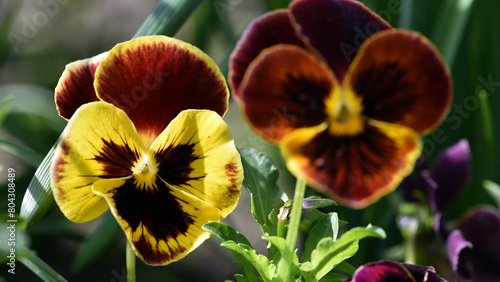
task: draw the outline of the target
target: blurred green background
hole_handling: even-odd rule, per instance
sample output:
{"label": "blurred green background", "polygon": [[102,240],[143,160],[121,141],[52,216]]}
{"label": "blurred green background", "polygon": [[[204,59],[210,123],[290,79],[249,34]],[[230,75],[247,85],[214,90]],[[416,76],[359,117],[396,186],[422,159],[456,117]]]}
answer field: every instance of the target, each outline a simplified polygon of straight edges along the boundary
{"label": "blurred green background", "polygon": [[[64,128],[66,121],[58,116],[53,100],[54,89],[66,64],[76,60],[90,57],[110,49],[117,43],[130,39],[159,1],[107,0],[46,0],[34,1],[0,0],[0,209],[2,230],[7,206],[7,168],[14,168],[16,172],[16,210],[20,208],[24,192],[36,169]],[[497,145],[500,137],[500,64],[500,2],[495,0],[361,0],[395,27],[419,31],[437,45],[449,65],[454,78],[454,101],[448,117],[437,132],[424,137],[424,153],[434,159],[438,152],[464,138],[470,142],[473,158],[471,182],[455,200],[443,217],[451,222],[475,204],[492,203],[482,186],[483,179],[500,182],[499,169],[500,151]],[[92,254],[93,260],[81,262],[82,250],[94,233],[107,220],[109,215],[85,224],[74,224],[63,217],[57,206],[53,205],[45,217],[27,231],[17,230],[17,242],[35,251],[39,257],[70,281],[125,281],[125,238],[121,231],[111,228],[105,234],[109,237],[93,239],[102,242]],[[289,1],[253,0],[205,0],[175,36],[199,47],[210,55],[226,75],[229,55],[243,31],[251,20],[269,10],[287,6]],[[234,279],[233,275],[239,271],[231,252],[219,246],[219,241],[213,238],[182,260],[165,267],[150,267],[137,260],[137,277],[139,281],[219,281]],[[340,219],[349,221],[349,227],[366,225],[370,223],[383,227],[389,236],[386,240],[367,240],[361,243],[359,253],[350,261],[354,266],[383,258],[402,259],[400,246],[402,238],[395,222],[402,196],[399,190],[360,212],[336,207]],[[237,146],[254,147],[269,154],[280,168],[280,187],[291,196],[295,180],[286,170],[276,147],[269,145],[250,131],[240,113],[238,106],[232,101],[225,119],[232,129]],[[245,190],[237,209],[224,221],[248,237],[258,252],[265,253],[265,243],[261,240],[259,226],[251,216],[249,198]],[[0,280],[17,281],[36,281],[37,277],[17,261],[15,276],[8,275],[2,251],[0,270]],[[0,231],[0,245],[5,245],[5,231]],[[447,275],[447,264],[441,267]],[[310,188],[308,194],[315,194]]]}

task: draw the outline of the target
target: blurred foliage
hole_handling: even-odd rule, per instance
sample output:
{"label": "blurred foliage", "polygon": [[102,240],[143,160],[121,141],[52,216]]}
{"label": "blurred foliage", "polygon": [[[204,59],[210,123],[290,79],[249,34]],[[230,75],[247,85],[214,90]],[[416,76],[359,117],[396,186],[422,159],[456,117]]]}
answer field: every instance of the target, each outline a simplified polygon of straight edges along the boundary
{"label": "blurred foliage", "polygon": [[[0,213],[3,217],[7,208],[7,168],[16,168],[16,208],[20,207],[25,190],[38,165],[62,132],[66,122],[58,116],[53,100],[53,90],[66,64],[72,61],[92,56],[110,49],[114,44],[132,38],[158,1],[107,0],[103,1],[62,1],[56,0],[34,1],[5,0],[0,3],[0,121]],[[451,222],[477,203],[495,203],[482,186],[485,179],[500,183],[499,165],[500,152],[498,148],[500,112],[493,110],[500,107],[500,22],[500,2],[496,0],[365,0],[361,1],[396,27],[419,31],[434,43],[446,59],[454,78],[454,101],[448,117],[438,130],[424,137],[424,153],[433,159],[438,152],[464,138],[470,142],[473,158],[471,182],[442,217]],[[26,247],[37,252],[37,256],[70,281],[107,280],[122,281],[125,275],[124,238],[122,233],[104,228],[107,222],[103,219],[80,225],[73,224],[64,218],[54,204],[45,217],[31,228],[21,232]],[[268,10],[287,6],[288,1],[251,0],[204,0],[176,36],[199,47],[213,57],[226,74],[229,56],[241,34],[251,20]],[[348,261],[354,266],[384,258],[403,260],[401,245],[403,239],[396,222],[402,197],[399,190],[361,211],[339,207],[332,208],[341,220],[347,220],[349,229],[355,226],[365,226],[370,223],[383,228],[387,234],[386,240],[366,239],[360,242],[358,253]],[[151,267],[138,263],[137,268],[138,280],[153,281],[221,281],[232,278],[240,269],[233,263],[234,257],[230,251],[219,247],[218,240],[210,239],[201,247],[181,261],[165,267]],[[232,129],[237,146],[253,147],[271,156],[280,172],[279,185],[284,192],[292,191],[295,181],[286,170],[276,147],[267,144],[248,128],[236,104],[232,103],[225,119]],[[250,214],[250,196],[244,194],[237,209],[224,222],[244,234],[260,253],[265,252],[265,245],[254,245],[261,235],[258,225]],[[26,281],[36,279],[35,275],[18,262],[16,278]],[[104,248],[107,252],[93,253],[88,244]],[[94,232],[108,239],[98,245],[95,241]],[[436,265],[438,272],[447,273],[447,264]],[[0,277],[6,277],[7,269],[2,260]],[[308,196],[316,194],[312,189],[308,189]],[[86,257],[95,257],[93,262]]]}

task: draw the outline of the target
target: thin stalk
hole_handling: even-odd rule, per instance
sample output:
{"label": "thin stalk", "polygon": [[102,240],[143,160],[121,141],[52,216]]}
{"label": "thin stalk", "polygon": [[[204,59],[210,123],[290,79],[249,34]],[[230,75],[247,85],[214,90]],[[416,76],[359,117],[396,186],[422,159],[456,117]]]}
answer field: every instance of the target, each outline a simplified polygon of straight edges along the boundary
{"label": "thin stalk", "polygon": [[136,256],[131,244],[127,239],[126,248],[126,258],[127,278],[127,282],[135,282],[136,280],[136,270],[135,266]]}
{"label": "thin stalk", "polygon": [[304,178],[299,176],[297,179],[293,201],[292,206],[291,214],[286,237],[286,241],[289,255],[284,254],[283,258],[284,262],[280,268],[280,270],[278,274],[282,281],[289,281],[291,277],[289,277],[292,266],[292,254],[294,253],[297,239],[300,222],[302,211],[302,207],[306,186],[306,182]]}

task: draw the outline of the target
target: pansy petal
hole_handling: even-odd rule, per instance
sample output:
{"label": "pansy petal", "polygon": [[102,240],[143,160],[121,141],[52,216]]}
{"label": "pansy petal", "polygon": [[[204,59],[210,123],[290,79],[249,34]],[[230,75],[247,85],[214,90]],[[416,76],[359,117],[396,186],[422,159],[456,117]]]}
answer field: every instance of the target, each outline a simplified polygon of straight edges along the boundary
{"label": "pansy petal", "polygon": [[424,266],[406,263],[402,263],[402,264],[412,275],[416,281],[427,282],[445,282],[447,281],[437,275],[435,270],[434,267],[430,266]]}
{"label": "pansy petal", "polygon": [[433,175],[434,179],[438,185],[438,189],[435,190],[435,195],[433,203],[435,206],[435,211],[443,211],[455,197],[465,186],[468,182],[470,177],[471,163],[471,158],[472,158],[468,141],[463,139],[444,151],[437,159]]}
{"label": "pansy petal", "polygon": [[[465,256],[461,252],[458,268],[459,273],[468,273],[474,281],[500,281],[500,217],[500,213],[492,207],[488,206],[479,206],[468,212],[466,216],[461,221],[457,228],[462,232],[464,238],[472,244],[472,251],[467,252]],[[461,267],[462,259],[464,260],[464,264],[469,268]]]}
{"label": "pansy petal", "polygon": [[389,24],[358,1],[346,0],[319,0],[311,1],[303,0],[293,1],[290,7],[293,18],[298,24],[301,32],[305,37],[309,39],[311,45],[318,50],[334,72],[339,81],[342,81],[348,67],[366,38],[381,30],[391,28]]}
{"label": "pansy petal", "polygon": [[77,61],[66,65],[65,69],[55,89],[55,103],[60,116],[66,119],[70,119],[73,114],[81,105],[98,100],[93,85],[97,67],[99,63],[107,54],[106,52],[91,58]]}
{"label": "pansy petal", "polygon": [[69,219],[78,223],[89,221],[97,217],[107,210],[108,206],[102,197],[95,195],[91,190],[92,185],[98,180],[111,178],[128,177],[132,176],[132,170],[141,157],[145,155],[145,149],[132,123],[123,111],[105,102],[93,102],[84,105],[79,108],[70,120],[65,130],[62,138],[56,150],[51,171],[52,190],[56,201],[64,215]]}
{"label": "pansy petal", "polygon": [[226,217],[235,207],[241,192],[240,190],[243,178],[243,171],[240,156],[234,144],[230,130],[221,117],[214,112],[206,110],[187,110],[180,113],[169,125],[153,144],[148,152],[148,156],[158,164],[158,176],[171,187],[193,196],[218,209],[221,219]]}
{"label": "pansy petal", "polygon": [[363,114],[374,119],[387,122],[400,124],[411,128],[420,134],[425,133],[437,126],[444,118],[448,112],[452,98],[452,90],[451,77],[448,69],[436,50],[427,39],[415,32],[387,30],[370,37],[365,43],[352,65],[346,78],[346,83],[354,92],[363,97],[364,110]]}
{"label": "pansy petal", "polygon": [[378,262],[369,264],[359,267],[353,276],[352,282],[415,282],[415,280],[410,273],[402,264],[393,261],[386,260]]}
{"label": "pansy petal", "polygon": [[144,36],[116,45],[99,65],[96,72],[95,87],[99,98],[115,105],[126,112],[136,127],[147,148],[152,142],[179,113],[186,109],[207,109],[212,110],[223,116],[227,110],[228,105],[229,93],[224,77],[217,66],[210,57],[194,46],[176,39],[163,36]]}
{"label": "pansy petal", "polygon": [[280,144],[281,151],[286,160],[287,166],[293,174],[305,177],[310,185],[327,194],[338,202],[353,208],[362,208],[375,201],[392,191],[397,187],[404,177],[410,173],[421,151],[421,142],[419,136],[414,132],[406,127],[374,121],[370,121],[365,127],[362,134],[351,136],[334,136],[330,134],[327,125],[322,125],[315,127],[296,130],[285,137]]}
{"label": "pansy petal", "polygon": [[248,27],[235,48],[231,56],[229,66],[229,82],[235,95],[234,97],[239,101],[239,87],[245,73],[251,61],[255,59],[262,50],[273,45],[280,44],[290,44],[304,47],[303,41],[297,36],[296,31],[290,19],[290,15],[288,10],[277,10],[268,13],[254,20]]}
{"label": "pansy petal", "polygon": [[447,238],[446,240],[446,244],[448,255],[453,271],[457,272],[459,267],[460,255],[464,249],[472,249],[473,245],[468,241],[464,238],[460,230],[453,230]]}
{"label": "pansy petal", "polygon": [[209,204],[193,196],[178,190],[165,183],[159,177],[154,177],[153,181],[144,186],[140,187],[134,179],[112,179],[102,180],[95,183],[92,190],[97,194],[104,197],[111,208],[113,214],[121,226],[138,256],[147,263],[153,265],[164,265],[181,259],[207,239],[210,235],[200,227],[205,223],[219,220],[218,210]]}
{"label": "pansy petal", "polygon": [[326,118],[324,99],[332,92],[336,84],[334,76],[325,64],[310,53],[299,47],[284,44],[268,48],[259,55],[250,66],[240,87],[243,103],[243,110],[251,125],[259,134],[272,142],[277,142],[288,133],[298,128],[317,125],[323,122]]}

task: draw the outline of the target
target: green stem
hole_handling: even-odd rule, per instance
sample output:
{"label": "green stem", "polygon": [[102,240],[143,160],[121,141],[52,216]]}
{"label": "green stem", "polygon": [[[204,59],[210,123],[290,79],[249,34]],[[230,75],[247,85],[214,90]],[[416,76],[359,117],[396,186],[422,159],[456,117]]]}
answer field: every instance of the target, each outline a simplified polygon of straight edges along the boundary
{"label": "green stem", "polygon": [[410,223],[408,227],[408,233],[406,245],[405,258],[405,262],[411,264],[416,264],[416,242],[418,234],[417,235],[419,223],[417,219],[413,218]]}
{"label": "green stem", "polygon": [[292,206],[291,214],[286,237],[286,241],[288,249],[288,255],[284,254],[283,257],[284,262],[281,266],[278,274],[282,281],[289,281],[291,277],[289,277],[292,266],[292,254],[294,253],[297,239],[300,222],[302,211],[302,207],[306,186],[306,182],[304,178],[299,176],[297,179],[293,201]]}
{"label": "green stem", "polygon": [[127,282],[135,282],[136,280],[136,273],[135,264],[136,256],[131,244],[127,239],[126,248],[126,258],[127,278]]}

